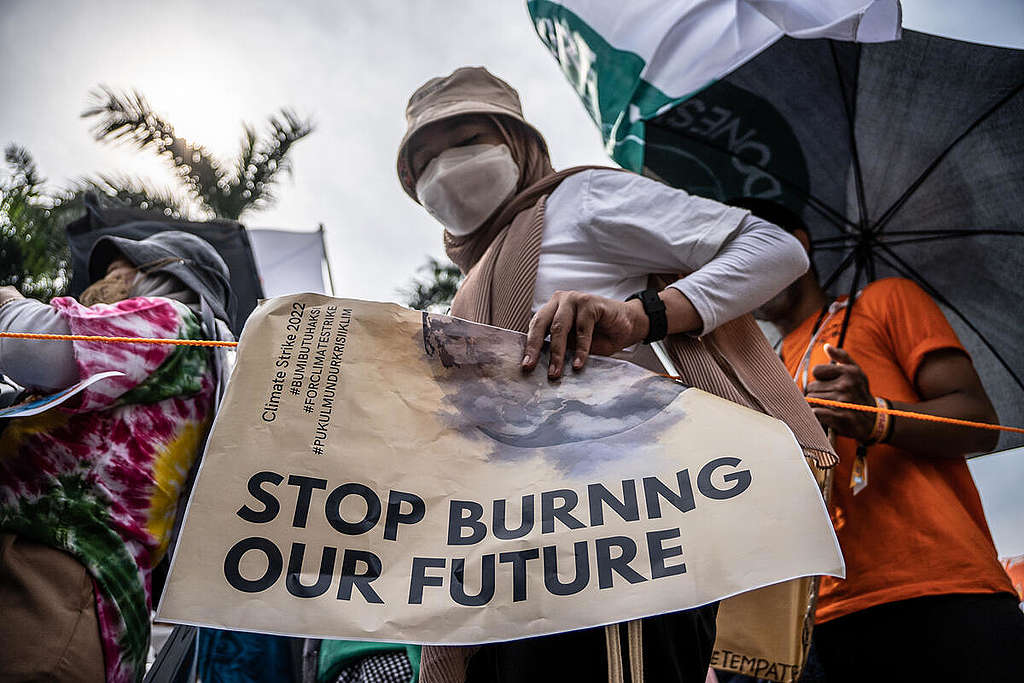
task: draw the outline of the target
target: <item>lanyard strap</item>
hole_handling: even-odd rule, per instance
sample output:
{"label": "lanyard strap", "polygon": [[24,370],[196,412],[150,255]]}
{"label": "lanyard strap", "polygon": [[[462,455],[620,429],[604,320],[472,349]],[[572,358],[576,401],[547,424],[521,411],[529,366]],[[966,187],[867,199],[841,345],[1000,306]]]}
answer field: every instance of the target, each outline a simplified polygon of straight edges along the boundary
{"label": "lanyard strap", "polygon": [[812,334],[794,376],[794,380],[802,390],[806,392],[810,357],[814,347],[822,332],[834,315],[847,306],[849,300],[837,301],[825,304],[822,308],[812,330]]}

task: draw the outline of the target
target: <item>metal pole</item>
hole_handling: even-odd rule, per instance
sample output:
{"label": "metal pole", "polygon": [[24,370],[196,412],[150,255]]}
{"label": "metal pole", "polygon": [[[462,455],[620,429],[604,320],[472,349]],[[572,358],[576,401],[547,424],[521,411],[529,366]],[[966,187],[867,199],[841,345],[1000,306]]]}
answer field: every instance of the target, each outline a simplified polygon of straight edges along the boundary
{"label": "metal pole", "polygon": [[861,276],[863,271],[863,262],[859,256],[856,261],[855,270],[851,286],[848,297],[847,304],[842,323],[839,337],[836,344],[837,348],[844,348],[845,340],[848,329],[853,307],[854,307]]}
{"label": "metal pole", "polygon": [[183,683],[196,680],[194,666],[196,651],[196,637],[199,630],[194,626],[178,625],[173,628],[171,635],[158,654],[152,666],[144,677],[144,683]]}
{"label": "metal pole", "polygon": [[321,239],[324,262],[326,266],[329,287],[331,296],[335,296],[336,294],[327,246],[325,236],[325,230],[324,226],[321,222],[319,225],[319,232]]}

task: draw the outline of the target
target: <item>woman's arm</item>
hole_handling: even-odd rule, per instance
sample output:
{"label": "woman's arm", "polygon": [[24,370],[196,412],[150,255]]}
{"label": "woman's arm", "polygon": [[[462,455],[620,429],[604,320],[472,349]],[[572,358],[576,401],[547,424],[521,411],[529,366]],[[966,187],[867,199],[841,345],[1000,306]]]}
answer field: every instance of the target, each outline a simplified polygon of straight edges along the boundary
{"label": "woman's arm", "polygon": [[[968,355],[960,349],[946,348],[929,352],[922,361],[914,379],[914,387],[921,399],[917,402],[892,402],[893,409],[993,424],[998,424],[998,418]],[[922,456],[944,458],[961,458],[969,454],[991,451],[998,442],[998,431],[896,417],[892,417],[892,431],[886,443]],[[816,379],[807,386],[807,396],[872,406],[876,404],[866,375],[849,352],[826,344],[826,351],[833,362],[815,367],[812,372]],[[823,426],[832,428],[840,435],[866,442],[872,433],[876,418],[873,413],[816,405],[811,407]]]}
{"label": "woman's arm", "polygon": [[[74,357],[72,342],[68,341],[0,338],[0,372],[26,388],[43,391],[54,391],[71,385],[80,380],[79,370]],[[68,324],[51,306],[32,299],[27,299],[4,292],[7,303],[0,305],[0,331],[24,333],[69,334]]]}
{"label": "woman's arm", "polygon": [[[748,215],[725,241],[720,250],[694,269],[691,274],[678,280],[658,294],[665,304],[669,333],[705,333],[762,305],[805,272],[809,264],[806,252],[796,239],[776,226]],[[531,322],[522,366],[527,372],[535,368],[545,336],[551,335],[549,378],[561,377],[566,348],[575,348],[572,366],[581,370],[590,354],[609,355],[643,340],[648,332],[649,322],[640,301],[621,302],[585,293],[569,291],[555,293],[546,305],[539,309]],[[694,265],[692,250],[683,257],[663,244],[661,254],[645,254],[642,258],[663,271],[691,270]]]}
{"label": "woman's arm", "polygon": [[809,262],[806,252],[796,238],[774,225],[748,214],[741,223],[737,232],[726,241],[718,253],[687,276],[669,285],[684,295],[700,314],[702,325],[697,331],[705,333],[764,304],[807,271]]}

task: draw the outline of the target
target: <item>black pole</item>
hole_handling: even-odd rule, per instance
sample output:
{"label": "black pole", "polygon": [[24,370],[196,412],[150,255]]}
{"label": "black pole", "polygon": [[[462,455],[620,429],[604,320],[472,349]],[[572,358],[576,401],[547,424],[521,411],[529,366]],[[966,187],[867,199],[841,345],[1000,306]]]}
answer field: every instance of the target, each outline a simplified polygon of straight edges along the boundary
{"label": "black pole", "polygon": [[843,348],[851,316],[860,282],[861,276],[864,269],[863,257],[863,253],[859,253],[856,258],[855,269],[851,287],[849,291],[846,309],[844,315],[839,336],[837,343],[837,348]]}
{"label": "black pole", "polygon": [[144,678],[144,683],[185,683],[194,680],[193,664],[195,655],[197,628],[192,626],[178,625],[173,628],[171,635],[158,654],[152,666]]}

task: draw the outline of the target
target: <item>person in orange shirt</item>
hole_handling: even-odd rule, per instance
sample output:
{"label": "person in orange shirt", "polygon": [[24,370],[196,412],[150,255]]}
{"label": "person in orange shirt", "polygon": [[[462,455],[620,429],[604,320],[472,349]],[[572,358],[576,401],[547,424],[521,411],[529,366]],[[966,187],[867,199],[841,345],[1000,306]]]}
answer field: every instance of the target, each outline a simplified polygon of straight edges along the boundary
{"label": "person in orange shirt", "polygon": [[[839,460],[830,509],[847,567],[846,580],[821,577],[813,652],[828,681],[939,680],[945,681],[1018,680],[1022,673],[1015,661],[1024,647],[1024,619],[1011,584],[999,560],[964,456],[995,448],[998,432],[812,405],[821,425],[834,430]],[[935,302],[915,282],[897,277],[870,282],[855,298],[842,350],[837,344],[849,300],[828,298],[813,269],[755,312],[755,316],[773,324],[782,335],[780,354],[785,365],[807,396],[991,423],[998,419],[967,353]],[[735,203],[792,232],[810,252],[808,232],[798,217],[775,203],[746,199]]]}

